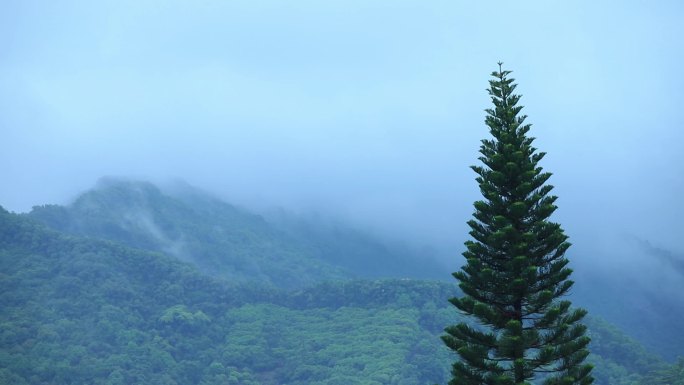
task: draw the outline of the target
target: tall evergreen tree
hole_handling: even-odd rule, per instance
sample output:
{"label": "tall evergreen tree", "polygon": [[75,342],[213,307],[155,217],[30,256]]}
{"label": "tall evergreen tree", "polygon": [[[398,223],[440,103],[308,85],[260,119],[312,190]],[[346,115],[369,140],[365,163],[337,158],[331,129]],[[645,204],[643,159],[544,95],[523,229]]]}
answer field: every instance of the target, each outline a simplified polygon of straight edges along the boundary
{"label": "tall evergreen tree", "polygon": [[561,299],[574,284],[568,278],[572,272],[564,255],[570,244],[560,225],[548,219],[557,208],[554,203],[558,197],[549,194],[553,187],[545,183],[552,174],[543,171],[538,164],[545,154],[532,146],[534,138],[526,136],[531,126],[525,123],[526,115],[519,115],[523,107],[517,105],[521,96],[513,93],[517,85],[499,63],[499,71],[492,74],[489,91],[494,108],[488,109],[485,121],[493,138],[483,140],[480,149],[482,166],[472,166],[484,200],[474,202],[474,219],[468,222],[472,239],[465,243],[467,249],[463,254],[467,261],[460,271],[454,273],[464,296],[450,299],[452,304],[479,323],[461,323],[447,327],[442,340],[461,357],[453,365],[451,385],[479,385],[483,384],[512,385],[530,384],[529,380],[550,385],[592,384],[591,365],[582,363],[588,354],[589,337],[585,336],[586,327],[579,322],[587,312],[582,309],[572,309],[569,301]]}

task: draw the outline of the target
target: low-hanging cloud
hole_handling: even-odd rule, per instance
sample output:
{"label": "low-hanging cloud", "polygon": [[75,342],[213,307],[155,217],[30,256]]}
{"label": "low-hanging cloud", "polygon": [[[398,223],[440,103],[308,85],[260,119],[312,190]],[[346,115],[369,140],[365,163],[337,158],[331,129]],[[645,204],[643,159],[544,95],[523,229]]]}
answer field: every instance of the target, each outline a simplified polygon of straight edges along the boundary
{"label": "low-hanging cloud", "polygon": [[[632,234],[665,249],[680,249],[684,166],[681,105],[684,81],[676,76],[682,57],[682,5],[676,1],[649,5],[632,2],[565,4],[491,2],[483,5],[452,2],[313,2],[136,1],[46,4],[29,1],[0,5],[0,138],[2,142],[0,205],[21,212],[36,204],[65,202],[104,175],[123,175],[147,179],[178,177],[222,195],[228,200],[260,210],[275,206],[325,212],[389,234],[440,248],[452,256],[458,255],[468,231],[465,223],[479,194],[468,166],[476,163],[479,140],[488,135],[483,122],[488,76],[499,59],[514,71],[539,150],[549,152],[543,163],[560,198],[557,217],[579,248],[601,243],[610,234]],[[504,27],[492,22],[492,14],[504,15]],[[590,253],[576,253],[575,259],[590,261]]]}

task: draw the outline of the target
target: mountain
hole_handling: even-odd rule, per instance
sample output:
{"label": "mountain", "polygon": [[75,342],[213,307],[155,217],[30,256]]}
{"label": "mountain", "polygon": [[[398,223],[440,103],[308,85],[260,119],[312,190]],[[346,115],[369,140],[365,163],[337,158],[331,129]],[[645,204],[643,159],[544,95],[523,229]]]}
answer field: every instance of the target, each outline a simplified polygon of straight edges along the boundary
{"label": "mountain", "polygon": [[[438,339],[443,327],[460,317],[445,299],[456,294],[454,285],[440,282],[408,279],[334,281],[292,291],[251,283],[242,285],[202,274],[195,266],[160,253],[128,247],[120,243],[64,234],[50,229],[28,217],[9,213],[0,208],[0,341],[0,384],[37,384],[259,384],[406,384],[445,383],[452,356]],[[671,376],[676,367],[667,370],[663,363],[617,329],[594,318],[589,322],[598,384],[648,384],[655,370]]]}
{"label": "mountain", "polygon": [[266,282],[279,287],[294,288],[329,279],[393,277],[427,278],[445,276],[444,269],[430,258],[404,249],[390,248],[376,239],[342,225],[321,226],[281,215],[277,223],[267,221],[262,217],[224,202],[206,193],[184,184],[176,185],[164,192],[152,183],[109,178],[100,180],[95,188],[82,194],[68,206],[47,205],[35,207],[28,215],[57,230],[71,234],[118,241],[133,247],[161,252],[195,264],[203,272],[233,281],[246,282],[251,281]]}
{"label": "mountain", "polygon": [[[340,222],[319,217],[301,217],[281,210],[263,215],[258,215],[227,203],[209,194],[184,183],[175,183],[162,188],[147,182],[105,177],[92,189],[83,193],[67,206],[49,205],[35,207],[27,216],[62,232],[118,242],[131,247],[163,253],[193,264],[202,273],[234,283],[255,283],[290,289],[302,288],[321,282],[333,280],[367,278],[447,278],[450,271],[432,259],[429,251],[415,249],[396,241],[385,241]],[[644,283],[644,276],[663,277],[667,271],[680,274],[677,269],[681,260],[674,254],[654,247],[643,241],[622,246],[650,255],[652,261],[662,261],[661,265],[653,265],[647,273],[628,270],[607,274],[605,269],[585,270],[574,287],[573,301],[616,325],[650,349],[671,361],[683,354],[684,334],[676,333],[684,313],[683,297],[671,291],[670,295],[662,295],[662,285]]]}

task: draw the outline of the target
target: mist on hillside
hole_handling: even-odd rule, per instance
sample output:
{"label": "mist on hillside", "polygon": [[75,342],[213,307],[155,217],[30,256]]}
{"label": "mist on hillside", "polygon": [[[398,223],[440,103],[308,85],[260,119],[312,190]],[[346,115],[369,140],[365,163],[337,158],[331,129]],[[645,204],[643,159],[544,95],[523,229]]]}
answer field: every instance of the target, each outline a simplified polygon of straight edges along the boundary
{"label": "mist on hillside", "polygon": [[[538,1],[522,4],[499,1],[477,4],[450,2],[282,2],[218,1],[161,3],[132,1],[50,3],[24,1],[0,5],[0,167],[4,180],[0,195],[1,206],[21,213],[43,203],[67,204],[106,174],[160,182],[178,178],[264,216],[280,209],[303,216],[339,220],[379,236],[436,250],[447,269],[458,269],[473,203],[480,196],[470,166],[477,163],[479,141],[489,135],[482,119],[490,103],[485,88],[498,60],[514,73],[537,147],[548,154],[541,164],[551,173],[559,208],[554,218],[562,224],[574,245],[569,251],[578,284],[630,285],[663,296],[684,291],[682,228],[684,185],[684,118],[680,112],[684,82],[678,74],[684,48],[683,4],[672,0],[651,4],[629,2],[554,4]],[[505,15],[504,28],[491,21]]]}

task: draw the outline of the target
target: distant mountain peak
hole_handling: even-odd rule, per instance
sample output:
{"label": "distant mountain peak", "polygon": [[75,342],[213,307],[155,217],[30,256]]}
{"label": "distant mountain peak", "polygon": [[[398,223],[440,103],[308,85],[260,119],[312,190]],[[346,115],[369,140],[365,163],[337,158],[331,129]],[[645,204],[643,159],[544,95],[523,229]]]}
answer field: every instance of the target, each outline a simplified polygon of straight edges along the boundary
{"label": "distant mountain peak", "polygon": [[324,280],[358,277],[399,277],[428,278],[445,277],[449,274],[430,257],[409,248],[379,239],[364,231],[336,222],[334,226],[320,218],[299,219],[292,214],[278,220],[266,220],[262,216],[234,206],[184,181],[176,181],[160,186],[146,181],[117,177],[104,177],[99,180],[94,188],[83,193],[70,206],[37,206],[29,215],[61,231],[116,241],[130,246],[166,253],[196,264],[205,273],[237,281],[260,281],[286,287],[299,287]]}

